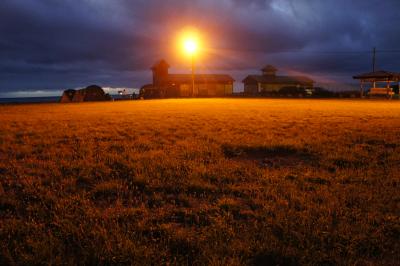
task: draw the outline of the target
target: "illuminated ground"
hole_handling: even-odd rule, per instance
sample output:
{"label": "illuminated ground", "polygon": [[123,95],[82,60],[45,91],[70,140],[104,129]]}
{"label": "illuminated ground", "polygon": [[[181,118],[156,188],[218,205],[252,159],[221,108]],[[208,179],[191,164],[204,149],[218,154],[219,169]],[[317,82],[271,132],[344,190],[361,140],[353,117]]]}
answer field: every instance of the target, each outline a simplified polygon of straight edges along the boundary
{"label": "illuminated ground", "polygon": [[396,264],[399,260],[400,208],[399,180],[400,148],[400,101],[304,100],[196,99],[192,100],[166,100],[76,104],[55,104],[0,106],[0,214],[1,264],[79,263],[106,264],[211,264],[215,265],[238,264],[359,264]]}

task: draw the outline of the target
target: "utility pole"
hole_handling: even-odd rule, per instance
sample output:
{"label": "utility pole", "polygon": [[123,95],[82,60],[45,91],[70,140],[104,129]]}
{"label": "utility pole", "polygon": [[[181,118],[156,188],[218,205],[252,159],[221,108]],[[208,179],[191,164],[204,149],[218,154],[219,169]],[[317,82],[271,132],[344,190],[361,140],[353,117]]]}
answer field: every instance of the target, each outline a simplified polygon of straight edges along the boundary
{"label": "utility pole", "polygon": [[375,72],[376,57],[376,47],[374,47],[373,49],[373,53],[372,68],[373,72]]}

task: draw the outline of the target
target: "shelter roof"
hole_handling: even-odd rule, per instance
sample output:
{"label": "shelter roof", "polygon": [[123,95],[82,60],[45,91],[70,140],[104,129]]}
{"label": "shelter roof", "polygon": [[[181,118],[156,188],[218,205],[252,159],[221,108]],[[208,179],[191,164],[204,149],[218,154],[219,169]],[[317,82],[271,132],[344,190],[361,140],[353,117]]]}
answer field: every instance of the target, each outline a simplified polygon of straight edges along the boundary
{"label": "shelter roof", "polygon": [[353,79],[368,80],[378,80],[376,81],[384,80],[382,81],[391,80],[400,80],[400,73],[393,72],[380,70],[378,71],[372,72],[360,74],[360,75],[353,76]]}

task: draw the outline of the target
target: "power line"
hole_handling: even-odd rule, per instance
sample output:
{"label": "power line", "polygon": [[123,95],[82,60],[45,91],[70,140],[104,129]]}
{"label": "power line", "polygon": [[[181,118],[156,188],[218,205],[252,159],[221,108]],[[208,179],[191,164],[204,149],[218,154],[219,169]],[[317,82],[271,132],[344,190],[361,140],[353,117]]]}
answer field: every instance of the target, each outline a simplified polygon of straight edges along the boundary
{"label": "power line", "polygon": [[[371,50],[367,50],[351,51],[314,51],[294,50],[284,50],[282,51],[276,51],[276,53],[296,53],[315,54],[371,54]],[[379,50],[375,49],[375,53],[400,53],[400,50]]]}
{"label": "power line", "polygon": [[377,50],[378,53],[400,53],[400,50]]}

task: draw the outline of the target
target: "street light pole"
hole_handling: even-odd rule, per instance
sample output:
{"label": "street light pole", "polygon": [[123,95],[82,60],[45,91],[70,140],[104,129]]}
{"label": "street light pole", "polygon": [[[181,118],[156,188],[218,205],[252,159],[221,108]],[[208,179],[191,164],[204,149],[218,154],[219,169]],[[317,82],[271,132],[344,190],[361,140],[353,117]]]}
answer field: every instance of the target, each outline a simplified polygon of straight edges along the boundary
{"label": "street light pole", "polygon": [[192,97],[194,96],[195,86],[195,80],[194,65],[194,57],[192,53],[191,57],[192,71],[192,91],[191,95]]}
{"label": "street light pole", "polygon": [[191,86],[190,95],[192,97],[194,97],[195,91],[195,55],[197,51],[198,45],[196,39],[197,38],[191,37],[184,41],[183,45],[187,55],[189,55],[191,60],[191,76],[192,82]]}

